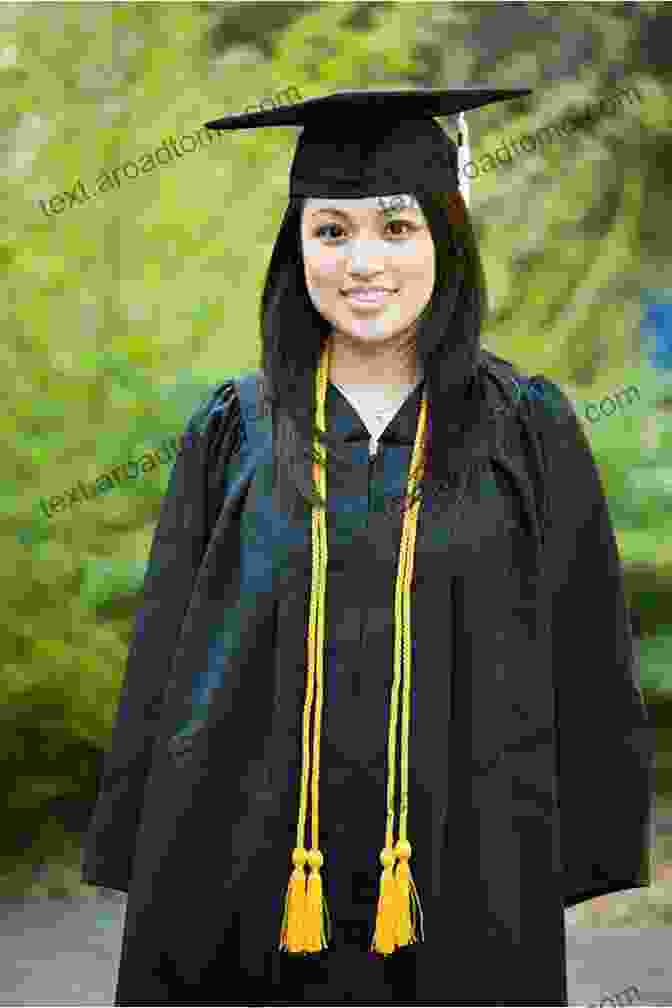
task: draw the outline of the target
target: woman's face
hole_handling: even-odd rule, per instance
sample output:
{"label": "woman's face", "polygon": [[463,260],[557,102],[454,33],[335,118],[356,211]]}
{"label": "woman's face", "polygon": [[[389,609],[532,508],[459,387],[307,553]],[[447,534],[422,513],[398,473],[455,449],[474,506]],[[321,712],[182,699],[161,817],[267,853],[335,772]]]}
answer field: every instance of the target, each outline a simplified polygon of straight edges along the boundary
{"label": "woman's face", "polygon": [[[333,324],[334,332],[361,343],[383,343],[413,332],[415,321],[430,300],[435,280],[435,247],[427,222],[421,208],[412,195],[350,199],[307,198],[302,211],[301,232],[306,283],[310,297],[317,311]],[[349,293],[358,288],[368,292],[362,297]]]}

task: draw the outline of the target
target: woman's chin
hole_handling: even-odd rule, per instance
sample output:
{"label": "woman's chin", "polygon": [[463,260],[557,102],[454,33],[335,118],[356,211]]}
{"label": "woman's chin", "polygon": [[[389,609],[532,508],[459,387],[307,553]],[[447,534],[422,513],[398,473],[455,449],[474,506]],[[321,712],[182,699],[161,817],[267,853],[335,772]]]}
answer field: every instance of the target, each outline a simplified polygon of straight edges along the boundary
{"label": "woman's chin", "polygon": [[382,318],[350,318],[336,321],[335,327],[337,331],[352,339],[360,340],[377,341],[381,342],[401,335],[407,331],[408,324],[401,326],[393,320]]}

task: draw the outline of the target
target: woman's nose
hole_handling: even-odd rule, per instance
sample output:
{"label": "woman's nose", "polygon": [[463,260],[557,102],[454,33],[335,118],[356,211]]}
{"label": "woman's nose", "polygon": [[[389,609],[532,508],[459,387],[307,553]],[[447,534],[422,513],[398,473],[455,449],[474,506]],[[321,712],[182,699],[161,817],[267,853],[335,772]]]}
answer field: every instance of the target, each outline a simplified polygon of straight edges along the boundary
{"label": "woman's nose", "polygon": [[354,241],[351,249],[350,260],[353,271],[361,272],[376,267],[383,257],[383,250],[378,240],[360,239]]}

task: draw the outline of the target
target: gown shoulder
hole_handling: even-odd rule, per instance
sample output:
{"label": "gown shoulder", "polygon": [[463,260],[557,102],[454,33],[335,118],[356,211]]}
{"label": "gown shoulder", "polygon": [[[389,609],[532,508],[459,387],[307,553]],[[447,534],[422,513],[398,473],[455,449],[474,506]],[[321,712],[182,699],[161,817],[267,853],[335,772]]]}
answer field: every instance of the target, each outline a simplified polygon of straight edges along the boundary
{"label": "gown shoulder", "polygon": [[231,454],[240,449],[241,427],[241,416],[240,401],[236,391],[234,379],[228,378],[215,386],[193,412],[187,424],[187,432],[197,433],[206,438],[211,448],[218,450],[225,449]]}

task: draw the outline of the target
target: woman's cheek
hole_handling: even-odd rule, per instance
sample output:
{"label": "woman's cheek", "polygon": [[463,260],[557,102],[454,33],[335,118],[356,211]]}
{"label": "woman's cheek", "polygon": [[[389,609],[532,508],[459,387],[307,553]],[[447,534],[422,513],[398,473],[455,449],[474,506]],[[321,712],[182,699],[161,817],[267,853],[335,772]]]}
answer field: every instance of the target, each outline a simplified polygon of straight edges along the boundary
{"label": "woman's cheek", "polygon": [[332,272],[340,267],[347,253],[347,245],[324,246],[319,239],[306,239],[304,243],[304,261],[313,260],[309,264],[315,273]]}

